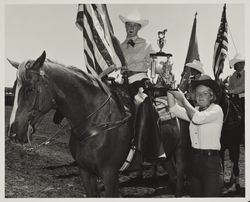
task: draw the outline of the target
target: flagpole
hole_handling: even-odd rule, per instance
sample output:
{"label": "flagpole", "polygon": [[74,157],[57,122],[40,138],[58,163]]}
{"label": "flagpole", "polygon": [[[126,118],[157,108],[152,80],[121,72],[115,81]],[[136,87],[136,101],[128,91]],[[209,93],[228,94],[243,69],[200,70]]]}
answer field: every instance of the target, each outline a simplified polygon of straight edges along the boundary
{"label": "flagpole", "polygon": [[235,44],[231,31],[230,27],[229,26],[228,24],[228,28],[230,35],[230,36],[232,40],[236,53],[238,53],[238,51]]}

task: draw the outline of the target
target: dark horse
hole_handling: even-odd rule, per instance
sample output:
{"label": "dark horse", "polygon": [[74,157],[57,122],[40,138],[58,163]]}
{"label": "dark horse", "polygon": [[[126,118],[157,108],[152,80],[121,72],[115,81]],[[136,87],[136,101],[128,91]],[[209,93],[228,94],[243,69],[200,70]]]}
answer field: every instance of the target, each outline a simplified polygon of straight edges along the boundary
{"label": "dark horse", "polygon": [[[79,166],[80,174],[88,197],[95,197],[100,195],[97,186],[97,178],[101,177],[103,181],[105,189],[104,197],[118,197],[118,180],[119,170],[125,161],[130,149],[131,143],[133,136],[133,119],[130,119],[131,115],[125,108],[117,97],[113,95],[106,85],[96,78],[76,68],[62,65],[46,59],[46,55],[45,51],[41,56],[35,60],[28,60],[20,64],[16,62],[10,61],[12,65],[18,68],[17,79],[17,83],[15,93],[15,99],[8,132],[9,138],[19,143],[25,143],[30,142],[31,136],[35,131],[35,127],[46,113],[52,109],[59,109],[65,118],[66,117],[71,127],[71,135],[69,145],[71,154]],[[173,118],[163,123],[157,125],[161,127],[160,137],[163,141],[163,146],[167,156],[166,167],[171,179],[176,185],[177,196],[181,195],[183,171],[185,159],[180,158],[185,154],[185,148],[181,134],[186,133],[183,129],[183,122]],[[142,119],[137,130],[147,134],[147,137],[155,135],[153,128],[155,129],[152,117],[147,114]],[[147,112],[156,115],[151,105],[146,102],[141,107],[142,114]]]}
{"label": "dark horse", "polygon": [[132,137],[132,127],[129,114],[112,95],[105,85],[100,81],[92,76],[85,73],[78,69],[73,67],[69,67],[50,61],[46,60],[46,53],[44,52],[36,61],[30,60],[26,61],[20,64],[12,62],[13,65],[18,68],[17,82],[14,105],[10,120],[8,135],[14,142],[25,143],[30,141],[30,136],[34,131],[34,127],[47,112],[52,109],[58,108],[67,119],[71,127],[71,135],[69,145],[71,153],[79,166],[80,174],[88,197],[94,197],[99,196],[97,185],[97,177],[102,177],[105,188],[105,196],[113,197],[118,196],[118,173],[128,154]]}
{"label": "dark horse", "polygon": [[[164,120],[161,120],[158,114],[153,106],[154,98],[149,95],[145,100],[139,107],[138,112],[137,125],[140,124],[136,129],[136,134],[143,134],[143,138],[142,145],[137,148],[142,151],[143,156],[149,156],[148,151],[152,151],[152,149],[156,143],[158,138],[161,143],[167,158],[163,161],[161,161],[163,167],[168,173],[171,182],[175,191],[175,196],[179,197],[185,195],[185,188],[184,184],[185,180],[189,173],[189,166],[191,147],[191,142],[189,134],[189,123],[181,119],[173,117],[169,114],[170,117]],[[155,154],[160,151],[158,150],[151,153]],[[151,156],[153,158],[157,158],[157,156]]]}
{"label": "dark horse", "polygon": [[227,93],[226,88],[226,87],[223,81],[219,80],[217,82],[219,83],[221,90],[221,94],[222,94],[221,98],[220,103],[219,103],[223,110],[224,116],[224,121],[221,136],[221,152],[220,150],[223,166],[224,169],[224,154],[226,149],[230,150],[229,151],[229,154],[230,160],[233,164],[233,174],[235,178],[236,191],[240,191],[239,178],[239,162],[240,150],[240,146],[244,133],[244,118],[242,113],[239,108],[232,100]]}

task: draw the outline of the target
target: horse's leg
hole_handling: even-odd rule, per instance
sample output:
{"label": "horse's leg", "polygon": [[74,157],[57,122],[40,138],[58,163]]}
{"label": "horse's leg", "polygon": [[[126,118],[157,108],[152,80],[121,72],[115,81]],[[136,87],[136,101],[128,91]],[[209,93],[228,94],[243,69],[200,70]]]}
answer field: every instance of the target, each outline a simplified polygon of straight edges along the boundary
{"label": "horse's leg", "polygon": [[225,184],[225,148],[223,147],[221,147],[221,149],[219,153],[220,155],[222,166],[222,172],[223,176],[222,174],[223,181],[223,184]]}
{"label": "horse's leg", "polygon": [[236,144],[232,146],[232,150],[230,152],[230,158],[233,163],[233,174],[235,178],[235,183],[236,191],[240,192],[239,176],[239,163],[240,149],[240,145],[238,144]]}
{"label": "horse's leg", "polygon": [[173,156],[170,158],[169,158],[162,163],[163,168],[167,171],[170,181],[171,185],[173,188],[176,194],[176,182],[177,176],[176,172],[175,161],[173,157]]}
{"label": "horse's leg", "polygon": [[80,176],[81,177],[87,196],[88,197],[100,197],[100,195],[97,185],[97,178],[96,176],[91,174],[86,170],[80,167],[79,166]]}
{"label": "horse's leg", "polygon": [[108,169],[104,169],[102,173],[102,176],[105,189],[105,193],[104,196],[107,197],[116,197],[120,196],[118,195],[119,177],[118,170],[110,168],[106,168]]}
{"label": "horse's leg", "polygon": [[186,162],[184,158],[185,158],[185,154],[184,148],[178,147],[176,150],[176,170],[177,174],[176,185],[176,196],[178,197],[183,196],[184,192],[184,181],[185,169],[186,167],[185,162]]}

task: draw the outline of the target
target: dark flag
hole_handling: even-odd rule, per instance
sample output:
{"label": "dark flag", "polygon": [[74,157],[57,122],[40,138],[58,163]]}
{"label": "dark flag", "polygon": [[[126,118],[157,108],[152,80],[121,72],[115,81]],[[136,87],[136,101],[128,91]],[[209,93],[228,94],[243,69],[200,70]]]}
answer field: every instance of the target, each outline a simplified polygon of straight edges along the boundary
{"label": "dark flag", "polygon": [[223,72],[224,64],[224,62],[227,56],[228,50],[228,26],[226,16],[226,4],[224,4],[221,20],[220,26],[217,34],[217,38],[215,42],[214,50],[213,63],[213,70],[215,78],[215,79],[219,79],[220,74]]}
{"label": "dark flag", "polygon": [[120,47],[120,43],[114,35],[113,28],[109,17],[108,12],[106,5],[102,4],[79,4],[76,22],[77,27],[83,32],[83,36],[84,52],[85,62],[88,72],[94,75],[101,75],[111,72],[115,69],[120,67],[125,66],[125,60],[122,52]]}
{"label": "dark flag", "polygon": [[185,64],[190,63],[188,62],[193,62],[194,58],[195,59],[199,61],[200,61],[199,53],[198,48],[198,43],[196,34],[196,30],[197,18],[196,20],[197,13],[195,13],[195,17],[194,20],[191,34],[189,44],[188,50],[185,62],[184,67],[181,77],[181,79],[179,87],[183,92],[187,91],[187,90],[189,86],[189,79],[191,75],[190,67],[187,67]]}

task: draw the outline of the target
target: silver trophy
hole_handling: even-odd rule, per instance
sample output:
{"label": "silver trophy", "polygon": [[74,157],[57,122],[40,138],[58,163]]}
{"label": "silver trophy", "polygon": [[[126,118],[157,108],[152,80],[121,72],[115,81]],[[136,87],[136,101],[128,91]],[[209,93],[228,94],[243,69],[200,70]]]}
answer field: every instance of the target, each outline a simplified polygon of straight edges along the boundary
{"label": "silver trophy", "polygon": [[160,51],[156,53],[152,54],[150,54],[151,60],[151,75],[152,81],[156,80],[156,85],[158,85],[164,87],[168,87],[173,88],[175,87],[175,83],[174,76],[172,72],[172,69],[173,63],[171,63],[170,59],[172,56],[172,54],[163,52],[162,50],[166,42],[165,35],[167,31],[167,29],[162,30],[164,31],[159,31],[158,34],[158,38],[157,43],[160,49]]}

